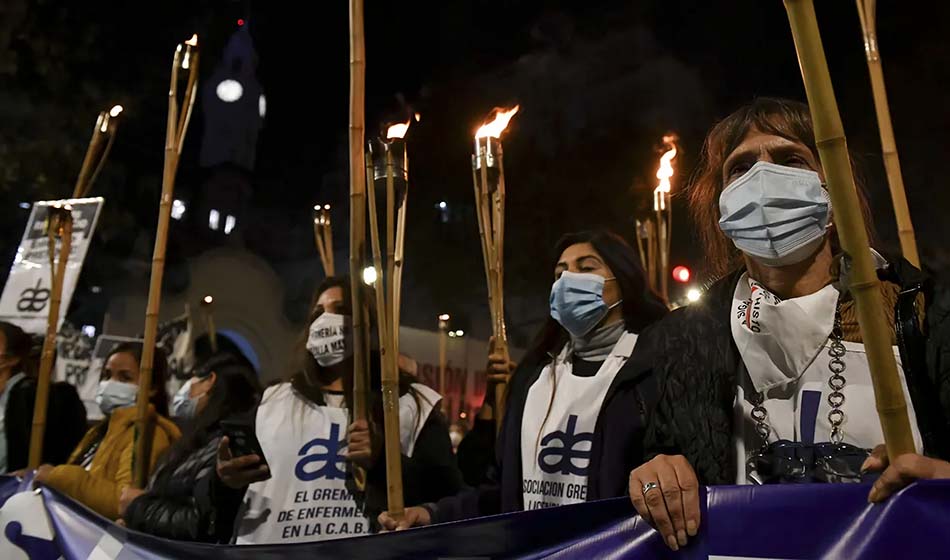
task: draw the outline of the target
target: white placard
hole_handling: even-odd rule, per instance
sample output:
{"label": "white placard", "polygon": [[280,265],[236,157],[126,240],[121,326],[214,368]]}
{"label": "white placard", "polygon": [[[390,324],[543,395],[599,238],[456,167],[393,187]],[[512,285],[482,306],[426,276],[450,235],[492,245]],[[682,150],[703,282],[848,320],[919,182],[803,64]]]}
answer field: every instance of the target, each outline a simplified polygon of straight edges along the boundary
{"label": "white placard", "polygon": [[[65,272],[59,322],[61,324],[68,310],[104,199],[97,197],[92,198],[37,202],[33,206],[29,220],[0,300],[0,320],[16,324],[29,333],[45,334],[49,309],[51,274],[46,231],[46,223],[49,206],[68,204],[72,207],[73,224],[72,245]],[[57,258],[60,245],[57,241]]]}

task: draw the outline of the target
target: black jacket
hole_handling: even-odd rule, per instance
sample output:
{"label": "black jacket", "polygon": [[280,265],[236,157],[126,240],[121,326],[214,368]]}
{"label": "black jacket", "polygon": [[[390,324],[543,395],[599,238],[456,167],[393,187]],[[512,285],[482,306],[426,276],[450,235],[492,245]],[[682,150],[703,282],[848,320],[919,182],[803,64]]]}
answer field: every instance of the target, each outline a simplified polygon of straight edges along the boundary
{"label": "black jacket", "polygon": [[[587,501],[626,495],[629,472],[643,462],[643,436],[648,412],[655,398],[656,386],[643,365],[637,365],[632,355],[617,374],[606,394],[595,427],[590,456],[586,497]],[[427,505],[434,524],[524,509],[521,458],[521,427],[528,391],[550,362],[549,358],[541,361],[521,363],[515,372],[509,385],[506,412],[496,445],[495,481]]]}
{"label": "black jacket", "polygon": [[[694,468],[701,483],[710,485],[735,483],[737,471],[733,440],[733,406],[737,391],[740,356],[732,338],[729,320],[734,289],[743,271],[738,271],[711,285],[701,301],[675,311],[645,332],[635,350],[637,363],[649,363],[659,385],[659,397],[646,432],[647,459],[659,454],[683,454]],[[947,295],[934,295],[923,275],[904,261],[891,266],[881,277],[902,287],[895,314],[898,343],[907,380],[926,452],[946,459],[950,429],[947,420],[950,409],[950,326]],[[921,333],[917,327],[914,300],[921,289],[928,296],[927,322],[929,334]]]}
{"label": "black jacket", "polygon": [[[72,451],[81,440],[86,432],[86,410],[73,385],[65,382],[51,383],[47,411],[47,421],[44,439],[42,463],[56,465],[66,463]],[[11,388],[4,414],[4,429],[7,442],[7,470],[10,472],[27,467],[37,384],[33,378],[25,377]]]}
{"label": "black jacket", "polygon": [[244,490],[234,490],[222,485],[216,474],[217,450],[222,434],[218,429],[209,435],[206,443],[169,472],[163,466],[157,471],[148,491],[131,502],[124,515],[127,526],[131,529],[168,539],[214,543],[230,543],[236,514],[243,498]]}

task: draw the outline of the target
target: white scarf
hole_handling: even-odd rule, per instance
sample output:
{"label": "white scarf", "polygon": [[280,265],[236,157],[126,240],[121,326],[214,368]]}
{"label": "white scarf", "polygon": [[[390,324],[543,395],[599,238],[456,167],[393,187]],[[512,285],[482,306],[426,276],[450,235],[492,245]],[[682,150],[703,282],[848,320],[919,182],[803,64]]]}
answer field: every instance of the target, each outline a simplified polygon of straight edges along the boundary
{"label": "white scarf", "polygon": [[733,297],[732,316],[730,320],[732,335],[756,391],[762,393],[772,388],[798,379],[820,351],[832,331],[839,292],[834,286],[829,285],[815,293],[783,301],[755,280],[750,279],[746,272],[739,280]]}

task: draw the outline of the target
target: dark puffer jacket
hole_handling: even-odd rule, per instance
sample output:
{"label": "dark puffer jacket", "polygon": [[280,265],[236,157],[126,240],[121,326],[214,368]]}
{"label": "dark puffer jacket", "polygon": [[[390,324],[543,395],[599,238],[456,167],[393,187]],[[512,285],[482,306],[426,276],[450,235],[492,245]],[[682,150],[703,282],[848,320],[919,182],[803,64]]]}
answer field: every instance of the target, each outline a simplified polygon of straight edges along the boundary
{"label": "dark puffer jacket", "polygon": [[[737,467],[733,441],[733,406],[737,390],[740,356],[732,338],[728,320],[735,287],[743,271],[737,271],[712,285],[699,302],[675,311],[641,335],[635,353],[639,363],[650,363],[660,385],[659,398],[646,430],[645,443],[648,459],[660,454],[684,455],[694,468],[701,483],[709,485],[732,484],[736,481]],[[947,422],[950,403],[950,296],[933,293],[922,274],[903,260],[882,273],[882,280],[897,283],[901,288],[895,316],[898,346],[927,454],[946,459],[950,445],[950,427]],[[916,296],[921,289],[927,297],[927,332],[923,334],[917,326]]]}
{"label": "dark puffer jacket", "polygon": [[187,458],[169,473],[163,466],[158,470],[147,492],[135,499],[128,507],[124,515],[127,526],[131,529],[170,539],[214,543],[228,543],[232,535],[235,517],[244,495],[244,490],[234,490],[222,485],[215,472],[218,446],[223,433],[216,430],[208,439],[206,444]]}

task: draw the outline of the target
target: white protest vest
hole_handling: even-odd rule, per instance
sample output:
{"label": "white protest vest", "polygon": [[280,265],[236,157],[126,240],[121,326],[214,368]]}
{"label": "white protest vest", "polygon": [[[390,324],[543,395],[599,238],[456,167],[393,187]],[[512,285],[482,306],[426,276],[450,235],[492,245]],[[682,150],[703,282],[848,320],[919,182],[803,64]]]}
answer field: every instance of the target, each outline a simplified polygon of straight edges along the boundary
{"label": "white protest vest", "polygon": [[[748,484],[746,466],[748,453],[763,445],[751,416],[750,394],[762,392],[770,430],[769,443],[780,439],[806,443],[830,442],[831,426],[827,416],[831,409],[828,402],[830,373],[829,334],[833,326],[837,298],[835,290],[831,285],[813,294],[782,301],[770,293],[763,294],[764,287],[742,275],[734,293],[731,322],[732,333],[747,373],[740,376],[734,408],[735,427],[734,444],[737,461],[737,484]],[[843,341],[845,347],[844,402],[843,442],[868,449],[885,442],[877,413],[869,367],[863,344]],[[897,346],[893,348],[904,393],[916,449],[920,452],[922,443],[903,371]]]}
{"label": "white protest vest", "polygon": [[[345,408],[338,406],[318,406],[296,395],[288,382],[266,389],[257,413],[256,431],[272,474],[270,479],[249,485],[245,500],[246,510],[239,524],[236,544],[278,544],[320,541],[369,534],[369,521],[363,514],[346,485],[346,465],[348,414]],[[404,455],[411,456],[418,434],[440,397],[435,391],[423,385],[414,384],[420,403],[410,394],[400,397],[401,448]]]}
{"label": "white protest vest", "polygon": [[[596,374],[590,378],[572,375],[572,357],[566,347],[552,364],[546,366],[528,392],[521,428],[522,489],[524,506],[527,510],[585,502],[591,448],[596,421],[607,392],[613,380],[631,354],[638,335],[624,332]],[[552,388],[555,397],[551,403]]]}

